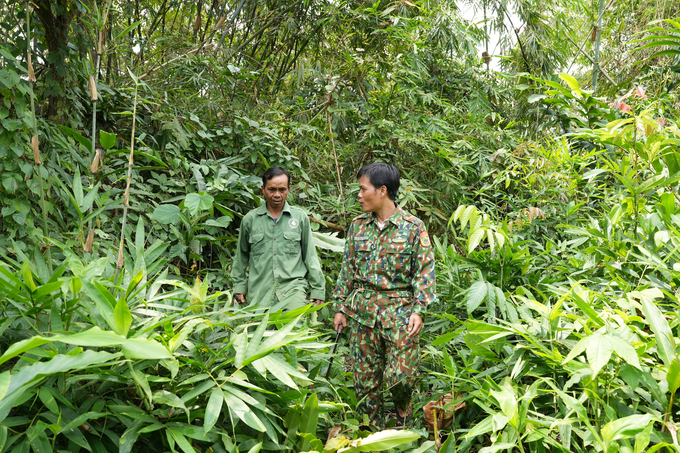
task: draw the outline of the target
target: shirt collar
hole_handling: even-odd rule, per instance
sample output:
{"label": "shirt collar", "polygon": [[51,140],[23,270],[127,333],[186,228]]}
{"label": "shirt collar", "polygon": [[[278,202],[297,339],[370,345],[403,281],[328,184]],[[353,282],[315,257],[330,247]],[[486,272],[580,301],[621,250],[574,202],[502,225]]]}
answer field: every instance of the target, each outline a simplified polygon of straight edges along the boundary
{"label": "shirt collar", "polygon": [[[393,224],[398,227],[403,223],[403,219],[405,215],[404,211],[403,211],[399,205],[397,205],[395,214],[386,221]],[[375,213],[371,213],[370,218],[369,216],[371,222],[375,222],[377,228],[377,217]]]}
{"label": "shirt collar", "polygon": [[[269,212],[266,205],[266,201],[258,207],[255,211],[257,215],[268,215],[273,218]],[[290,204],[286,201],[282,210],[281,213],[282,214],[285,212],[289,214],[291,213]]]}

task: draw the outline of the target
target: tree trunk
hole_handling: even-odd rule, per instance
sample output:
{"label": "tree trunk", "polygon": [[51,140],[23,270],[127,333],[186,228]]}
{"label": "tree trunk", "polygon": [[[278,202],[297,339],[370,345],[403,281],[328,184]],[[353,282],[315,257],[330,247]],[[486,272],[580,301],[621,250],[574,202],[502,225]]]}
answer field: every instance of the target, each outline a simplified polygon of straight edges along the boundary
{"label": "tree trunk", "polygon": [[68,52],[67,46],[70,27],[76,10],[72,0],[35,0],[36,7],[35,12],[44,30],[45,42],[50,57],[46,63],[47,71],[46,82],[50,83],[50,77],[56,86],[56,93],[50,95],[48,100],[47,119],[55,119],[64,96],[60,94],[63,90],[64,84],[68,72],[64,66],[64,55],[60,51]]}

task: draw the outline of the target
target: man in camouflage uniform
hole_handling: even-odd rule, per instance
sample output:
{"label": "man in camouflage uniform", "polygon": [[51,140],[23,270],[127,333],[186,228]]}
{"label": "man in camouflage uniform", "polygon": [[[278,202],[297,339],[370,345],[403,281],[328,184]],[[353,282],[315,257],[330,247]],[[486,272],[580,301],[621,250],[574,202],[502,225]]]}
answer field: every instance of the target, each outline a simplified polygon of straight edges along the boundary
{"label": "man in camouflage uniform", "polygon": [[360,191],[359,199],[364,214],[354,219],[347,233],[342,267],[334,293],[336,301],[335,329],[347,327],[347,315],[353,320],[351,324],[350,350],[354,365],[354,385],[358,403],[358,413],[367,415],[372,426],[383,427],[383,382],[387,384],[393,398],[399,420],[409,420],[412,410],[410,401],[418,370],[420,354],[418,336],[423,326],[422,315],[428,304],[435,299],[435,268],[433,251],[427,231],[422,221],[402,210],[395,202],[399,184],[399,172],[394,166],[381,163],[373,163],[362,168],[358,174]]}

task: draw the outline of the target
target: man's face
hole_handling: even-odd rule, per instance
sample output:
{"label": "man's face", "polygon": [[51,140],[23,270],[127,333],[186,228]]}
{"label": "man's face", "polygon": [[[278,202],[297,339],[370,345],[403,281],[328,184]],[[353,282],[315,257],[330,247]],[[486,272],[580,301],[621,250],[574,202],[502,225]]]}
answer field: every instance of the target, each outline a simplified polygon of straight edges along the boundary
{"label": "man's face", "polygon": [[263,193],[268,207],[274,208],[276,210],[282,208],[289,193],[288,178],[285,174],[276,176],[266,182],[265,186],[263,186]]}
{"label": "man's face", "polygon": [[359,186],[360,190],[358,195],[360,204],[363,212],[376,212],[380,210],[386,198],[386,187],[384,186],[377,188],[372,185],[368,176],[364,175],[359,180]]}

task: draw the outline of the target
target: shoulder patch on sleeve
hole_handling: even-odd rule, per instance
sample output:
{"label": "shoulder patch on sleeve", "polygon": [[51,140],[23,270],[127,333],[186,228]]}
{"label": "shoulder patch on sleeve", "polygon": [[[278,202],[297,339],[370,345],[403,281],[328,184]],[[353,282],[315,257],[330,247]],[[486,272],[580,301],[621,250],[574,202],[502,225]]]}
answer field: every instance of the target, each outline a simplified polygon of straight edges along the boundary
{"label": "shoulder patch on sleeve", "polygon": [[428,234],[427,231],[424,231],[420,233],[420,243],[422,247],[430,247],[431,245],[430,239]]}

